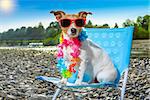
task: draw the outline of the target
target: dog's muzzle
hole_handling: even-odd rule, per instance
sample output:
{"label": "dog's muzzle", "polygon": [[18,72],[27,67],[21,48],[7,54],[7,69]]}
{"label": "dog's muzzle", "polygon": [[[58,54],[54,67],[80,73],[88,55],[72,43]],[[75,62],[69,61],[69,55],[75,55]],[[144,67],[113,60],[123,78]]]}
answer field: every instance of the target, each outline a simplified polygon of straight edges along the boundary
{"label": "dog's muzzle", "polygon": [[77,29],[73,28],[71,28],[71,35],[76,35],[77,31]]}

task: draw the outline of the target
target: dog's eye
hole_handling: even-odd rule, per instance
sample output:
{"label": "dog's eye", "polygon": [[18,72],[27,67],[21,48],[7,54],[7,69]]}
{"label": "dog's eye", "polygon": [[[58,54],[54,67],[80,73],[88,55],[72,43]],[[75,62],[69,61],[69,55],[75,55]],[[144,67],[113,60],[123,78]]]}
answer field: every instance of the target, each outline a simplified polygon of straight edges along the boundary
{"label": "dog's eye", "polygon": [[64,19],[60,21],[61,26],[64,27],[69,27],[71,22],[69,19]]}
{"label": "dog's eye", "polygon": [[79,27],[83,27],[85,25],[85,21],[82,19],[79,19],[75,20],[76,25]]}

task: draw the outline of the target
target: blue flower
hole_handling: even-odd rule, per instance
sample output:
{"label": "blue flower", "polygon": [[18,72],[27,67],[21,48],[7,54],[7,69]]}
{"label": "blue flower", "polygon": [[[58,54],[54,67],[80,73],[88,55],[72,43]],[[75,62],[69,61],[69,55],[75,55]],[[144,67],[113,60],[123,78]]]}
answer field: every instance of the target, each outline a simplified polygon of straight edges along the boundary
{"label": "blue flower", "polygon": [[65,64],[65,60],[62,58],[58,58],[57,61],[57,68],[61,71],[64,69],[68,68],[67,67]]}
{"label": "blue flower", "polygon": [[62,58],[58,58],[57,61],[59,64],[64,64],[65,60]]}
{"label": "blue flower", "polygon": [[85,30],[83,29],[79,35],[78,38],[81,42],[87,39],[88,37],[88,35],[87,35]]}

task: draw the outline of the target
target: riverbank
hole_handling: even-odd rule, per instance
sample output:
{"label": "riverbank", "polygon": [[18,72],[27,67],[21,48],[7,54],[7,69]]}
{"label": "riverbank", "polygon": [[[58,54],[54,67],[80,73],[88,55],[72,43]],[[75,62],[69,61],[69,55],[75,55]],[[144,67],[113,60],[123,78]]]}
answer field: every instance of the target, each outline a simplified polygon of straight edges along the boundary
{"label": "riverbank", "polygon": [[[149,54],[150,50],[150,40],[133,40],[131,52],[131,57],[135,57],[139,58],[140,57],[150,57],[150,52]],[[29,47],[31,48],[24,46],[20,46],[16,47],[0,47],[0,49],[5,49],[12,50],[16,49],[14,50],[31,50],[44,51],[49,52],[56,51],[57,47],[56,49],[56,46],[46,46],[38,48],[39,47],[31,47],[33,48]]]}

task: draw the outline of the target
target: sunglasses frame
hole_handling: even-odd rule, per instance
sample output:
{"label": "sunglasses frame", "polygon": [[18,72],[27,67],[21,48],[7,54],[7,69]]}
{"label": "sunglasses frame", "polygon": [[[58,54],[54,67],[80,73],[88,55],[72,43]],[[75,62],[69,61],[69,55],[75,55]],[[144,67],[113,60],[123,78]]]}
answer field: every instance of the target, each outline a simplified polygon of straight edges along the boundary
{"label": "sunglasses frame", "polygon": [[[70,25],[66,27],[63,28],[65,28],[70,27],[73,22],[75,23],[75,26],[80,28],[84,26],[86,23],[86,18],[79,18],[73,19],[66,18],[58,20],[60,25],[63,27],[61,24],[61,21],[66,19],[69,20],[70,20]],[[80,27],[81,26],[76,25],[75,21],[81,19],[84,21],[84,25]]]}

